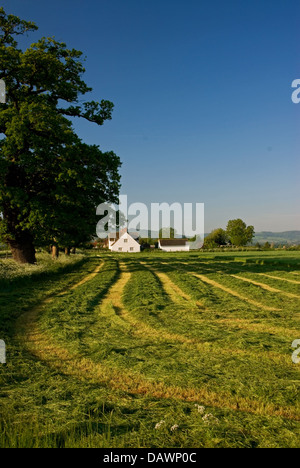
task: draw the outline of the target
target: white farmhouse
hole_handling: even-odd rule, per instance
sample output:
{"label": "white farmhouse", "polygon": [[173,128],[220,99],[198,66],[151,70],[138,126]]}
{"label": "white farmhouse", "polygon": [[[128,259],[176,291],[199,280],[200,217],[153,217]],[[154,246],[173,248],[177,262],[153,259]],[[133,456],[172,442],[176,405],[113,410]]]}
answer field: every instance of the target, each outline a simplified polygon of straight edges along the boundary
{"label": "white farmhouse", "polygon": [[189,251],[189,244],[187,240],[185,239],[159,239],[158,244],[158,248],[165,251],[169,252],[182,251]]}
{"label": "white farmhouse", "polygon": [[140,244],[136,241],[132,235],[130,235],[127,231],[123,232],[119,237],[118,233],[116,233],[114,238],[111,234],[108,239],[109,243],[108,247],[111,251],[116,252],[140,252]]}

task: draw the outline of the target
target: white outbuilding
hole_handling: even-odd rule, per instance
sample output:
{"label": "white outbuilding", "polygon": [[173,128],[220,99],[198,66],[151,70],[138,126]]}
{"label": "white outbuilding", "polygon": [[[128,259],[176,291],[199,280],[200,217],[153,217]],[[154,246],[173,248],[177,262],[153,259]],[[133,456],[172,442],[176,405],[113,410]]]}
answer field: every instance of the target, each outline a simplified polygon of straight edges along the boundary
{"label": "white outbuilding", "polygon": [[114,252],[134,252],[132,253],[140,252],[140,244],[135,240],[133,236],[127,232],[124,232],[121,236],[117,238],[117,235],[114,239],[113,237],[109,237],[109,249]]}
{"label": "white outbuilding", "polygon": [[165,251],[169,252],[184,251],[189,251],[189,245],[188,240],[184,239],[159,239],[158,244],[158,248]]}

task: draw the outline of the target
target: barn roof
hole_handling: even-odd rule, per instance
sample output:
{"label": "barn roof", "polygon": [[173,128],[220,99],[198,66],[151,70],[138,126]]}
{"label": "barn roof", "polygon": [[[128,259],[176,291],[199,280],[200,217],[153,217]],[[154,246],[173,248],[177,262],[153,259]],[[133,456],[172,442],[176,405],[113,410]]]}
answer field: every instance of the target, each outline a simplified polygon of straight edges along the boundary
{"label": "barn roof", "polygon": [[163,246],[185,246],[187,242],[187,239],[159,239],[160,245]]}

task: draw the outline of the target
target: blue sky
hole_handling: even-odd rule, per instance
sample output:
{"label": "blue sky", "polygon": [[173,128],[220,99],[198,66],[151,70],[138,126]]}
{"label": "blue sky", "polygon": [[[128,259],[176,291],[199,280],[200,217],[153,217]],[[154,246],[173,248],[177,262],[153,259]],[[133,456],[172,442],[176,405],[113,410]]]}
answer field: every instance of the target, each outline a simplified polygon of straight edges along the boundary
{"label": "blue sky", "polygon": [[112,120],[99,127],[93,124],[76,120],[74,124],[79,135],[85,142],[99,144],[103,150],[113,150],[122,160],[122,193],[128,195],[129,202],[180,202],[205,203],[205,232],[217,227],[225,228],[228,220],[240,217],[248,224],[254,225],[256,231],[267,230],[279,231],[300,229],[299,203],[300,105],[291,102],[292,80],[300,78],[299,28],[300,4],[298,0],[209,1],[193,0],[51,0],[5,0],[1,2],[7,12],[36,22],[40,29],[21,43],[25,46],[42,36],[52,36],[83,52],[86,57],[85,81],[94,89],[88,99],[109,99],[115,104]]}

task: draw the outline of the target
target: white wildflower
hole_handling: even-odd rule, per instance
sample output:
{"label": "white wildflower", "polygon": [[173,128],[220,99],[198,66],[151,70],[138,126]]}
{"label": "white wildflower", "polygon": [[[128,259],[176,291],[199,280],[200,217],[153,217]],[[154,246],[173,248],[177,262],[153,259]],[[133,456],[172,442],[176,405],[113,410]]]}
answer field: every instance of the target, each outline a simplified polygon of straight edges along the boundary
{"label": "white wildflower", "polygon": [[169,429],[172,431],[172,432],[178,429],[179,426],[176,424],[174,425]]}
{"label": "white wildflower", "polygon": [[203,406],[197,405],[199,404],[195,404],[195,406],[200,414],[203,414],[205,410],[205,407]]}
{"label": "white wildflower", "polygon": [[202,416],[202,420],[205,422],[203,423],[218,423],[219,421],[213,414],[209,413],[207,414],[205,414],[203,418]]}
{"label": "white wildflower", "polygon": [[163,420],[160,421],[160,422],[155,425],[155,429],[159,429],[164,423],[165,425],[165,421]]}

